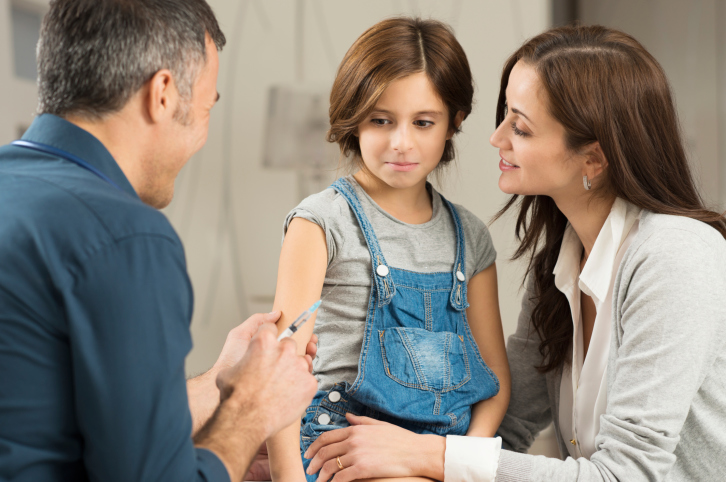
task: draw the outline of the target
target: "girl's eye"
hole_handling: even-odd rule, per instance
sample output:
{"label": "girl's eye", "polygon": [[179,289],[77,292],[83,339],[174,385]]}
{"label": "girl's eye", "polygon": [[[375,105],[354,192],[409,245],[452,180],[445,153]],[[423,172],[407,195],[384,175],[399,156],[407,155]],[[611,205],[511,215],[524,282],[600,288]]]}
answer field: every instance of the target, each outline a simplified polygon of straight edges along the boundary
{"label": "girl's eye", "polygon": [[520,130],[517,126],[515,121],[511,122],[511,126],[514,133],[516,135],[524,137],[528,137],[530,134]]}
{"label": "girl's eye", "polygon": [[379,119],[373,118],[375,119],[371,119],[371,122],[375,124],[375,125],[382,126],[390,123],[390,121],[386,119]]}
{"label": "girl's eye", "polygon": [[413,122],[415,126],[425,128],[431,126],[435,124],[431,121],[425,120],[418,120]]}

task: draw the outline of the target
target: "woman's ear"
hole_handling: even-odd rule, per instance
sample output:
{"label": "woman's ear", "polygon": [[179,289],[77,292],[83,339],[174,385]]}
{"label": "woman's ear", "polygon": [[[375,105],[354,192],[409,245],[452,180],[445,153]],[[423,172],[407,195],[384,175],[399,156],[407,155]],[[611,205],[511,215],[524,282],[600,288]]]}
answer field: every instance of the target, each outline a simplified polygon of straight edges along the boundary
{"label": "woman's ear", "polygon": [[593,180],[603,172],[608,167],[608,162],[599,143],[597,141],[585,147],[583,151],[583,155],[585,159],[583,167],[583,175],[587,175],[588,179]]}
{"label": "woman's ear", "polygon": [[453,126],[449,130],[446,140],[450,140],[458,129],[465,118],[466,114],[462,111],[458,111],[454,119]]}

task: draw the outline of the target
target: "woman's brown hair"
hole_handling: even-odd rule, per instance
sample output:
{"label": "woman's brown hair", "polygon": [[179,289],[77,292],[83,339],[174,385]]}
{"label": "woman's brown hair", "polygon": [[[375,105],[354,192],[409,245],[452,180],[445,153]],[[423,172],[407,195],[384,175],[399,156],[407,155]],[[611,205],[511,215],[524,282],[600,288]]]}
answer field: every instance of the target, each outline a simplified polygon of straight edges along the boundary
{"label": "woman's brown hair", "polygon": [[[360,161],[361,153],[358,139],[355,135],[357,127],[373,110],[379,98],[392,82],[415,73],[424,72],[447,108],[449,127],[454,133],[459,131],[454,121],[456,114],[460,111],[467,117],[472,109],[474,87],[471,72],[466,55],[449,27],[441,21],[399,17],[381,21],[362,34],[349,49],[339,67],[330,96],[330,129],[327,136],[329,142],[337,142],[343,155]],[[452,139],[446,142],[440,165],[444,165],[453,160],[455,153]]]}
{"label": "woman's brown hair", "polygon": [[[566,146],[574,153],[597,140],[608,163],[594,194],[620,197],[641,208],[657,213],[689,217],[707,223],[726,237],[726,220],[721,214],[706,209],[696,188],[682,143],[680,129],[668,81],[662,68],[640,43],[628,34],[601,26],[573,26],[551,29],[529,40],[505,61],[496,113],[496,126],[500,125],[506,115],[506,90],[512,67],[520,61],[532,66],[538,74],[547,100],[549,113],[564,126]],[[569,304],[565,296],[555,287],[553,271],[558,258],[567,220],[551,198],[546,196],[522,196],[515,231],[520,244],[514,255],[515,260],[529,254],[528,276],[533,278],[535,307],[532,314],[532,323],[541,340],[539,347],[543,360],[538,369],[544,373],[559,368],[567,361],[573,333]],[[519,196],[513,195],[496,217],[501,216],[517,202]]]}

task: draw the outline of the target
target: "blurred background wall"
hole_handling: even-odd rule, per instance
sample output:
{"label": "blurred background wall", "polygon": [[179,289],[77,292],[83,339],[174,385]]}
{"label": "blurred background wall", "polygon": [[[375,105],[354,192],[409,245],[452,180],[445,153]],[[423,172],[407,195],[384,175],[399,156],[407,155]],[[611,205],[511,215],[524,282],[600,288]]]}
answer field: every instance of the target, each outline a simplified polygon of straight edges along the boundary
{"label": "blurred background wall", "polygon": [[[192,327],[194,347],[186,362],[190,375],[207,370],[215,360],[228,331],[254,312],[270,311],[274,293],[284,215],[307,194],[325,188],[336,176],[337,156],[319,139],[326,128],[327,95],[338,65],[349,46],[364,30],[383,18],[400,14],[442,19],[453,27],[468,56],[476,83],[476,105],[456,141],[459,150],[456,166],[449,169],[439,187],[445,195],[488,222],[507,199],[497,188],[499,156],[487,141],[494,127],[494,109],[502,63],[524,40],[549,27],[577,20],[620,28],[638,38],[663,65],[672,83],[689,153],[706,199],[713,207],[726,208],[726,37],[726,0],[435,0],[210,0],[229,42],[220,56],[219,103],[213,111],[208,144],[189,162],[178,178],[174,202],[165,210],[184,242],[197,301]],[[0,144],[16,139],[32,121],[36,103],[34,51],[37,33],[48,0],[0,0]],[[514,248],[513,219],[507,216],[490,226],[497,251],[502,319],[506,336],[515,329],[523,265],[507,261]],[[308,117],[304,133],[291,124],[302,111]],[[295,134],[305,141],[295,145]],[[536,449],[546,453],[551,446]],[[295,111],[284,109],[295,103]]]}

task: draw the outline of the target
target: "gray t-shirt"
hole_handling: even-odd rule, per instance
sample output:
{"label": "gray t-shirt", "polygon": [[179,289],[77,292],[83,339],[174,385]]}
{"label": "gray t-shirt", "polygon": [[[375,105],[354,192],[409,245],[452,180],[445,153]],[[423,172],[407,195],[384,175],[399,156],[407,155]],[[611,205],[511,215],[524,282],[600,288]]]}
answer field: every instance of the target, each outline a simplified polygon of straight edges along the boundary
{"label": "gray t-shirt", "polygon": [[[293,218],[300,217],[319,225],[325,232],[328,255],[328,265],[322,292],[322,297],[338,284],[331,296],[326,297],[317,314],[314,331],[319,337],[318,355],[314,363],[314,374],[318,380],[320,390],[326,390],[342,380],[352,384],[357,376],[359,356],[361,351],[371,286],[372,267],[369,250],[355,215],[345,199],[331,187],[305,199],[287,215],[284,225],[283,234]],[[456,234],[454,222],[440,195],[428,184],[433,200],[433,214],[431,220],[423,224],[408,224],[398,220],[383,210],[369,197],[351,175],[347,179],[356,191],[364,211],[374,230],[387,263],[396,268],[420,272],[452,272],[456,254]],[[467,280],[488,267],[495,261],[496,255],[489,232],[485,224],[465,208],[455,205],[462,223],[466,246],[466,272]]]}

